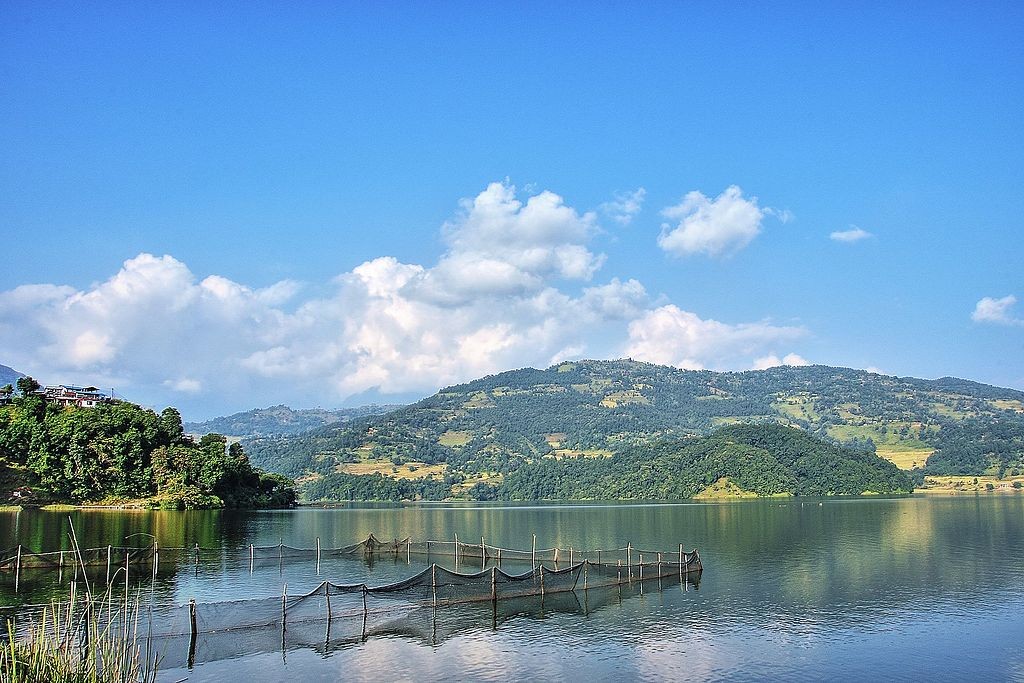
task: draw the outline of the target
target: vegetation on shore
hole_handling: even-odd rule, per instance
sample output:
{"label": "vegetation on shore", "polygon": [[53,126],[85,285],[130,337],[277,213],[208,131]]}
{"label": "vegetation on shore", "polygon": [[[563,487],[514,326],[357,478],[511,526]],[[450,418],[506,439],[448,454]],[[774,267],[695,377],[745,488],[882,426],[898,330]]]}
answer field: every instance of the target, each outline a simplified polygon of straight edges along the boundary
{"label": "vegetation on shore", "polygon": [[210,433],[197,442],[184,433],[180,415],[175,408],[167,408],[159,414],[128,402],[116,401],[89,408],[64,407],[49,403],[34,392],[38,385],[30,378],[18,379],[19,394],[0,408],[0,495],[23,503],[114,504],[144,500],[146,505],[170,508],[265,507],[286,507],[295,504],[296,495],[293,482],[283,475],[264,472],[252,466],[240,443],[227,444],[225,437]]}

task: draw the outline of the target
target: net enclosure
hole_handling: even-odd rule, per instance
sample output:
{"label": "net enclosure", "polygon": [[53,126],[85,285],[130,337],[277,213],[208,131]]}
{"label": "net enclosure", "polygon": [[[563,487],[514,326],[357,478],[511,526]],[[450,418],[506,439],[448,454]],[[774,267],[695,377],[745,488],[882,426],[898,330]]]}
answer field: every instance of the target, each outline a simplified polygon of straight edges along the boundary
{"label": "net enclosure", "polygon": [[[697,550],[656,551],[635,549],[629,544],[622,548],[591,551],[561,548],[519,550],[459,541],[414,541],[408,538],[383,541],[371,534],[361,542],[336,548],[296,548],[283,545],[237,549],[253,563],[304,559],[319,562],[326,557],[345,557],[367,561],[392,556],[427,566],[400,580],[382,585],[323,581],[307,592],[289,592],[286,585],[280,595],[243,600],[200,603],[140,605],[146,623],[139,636],[149,649],[159,649],[168,664],[186,666],[242,654],[308,644],[336,647],[347,642],[359,642],[374,634],[409,633],[437,642],[439,611],[444,611],[448,628],[484,610],[495,625],[504,615],[523,614],[536,609],[587,612],[617,598],[660,588],[665,584],[698,587],[703,565]],[[76,558],[101,564],[117,559],[121,563],[154,563],[162,553],[195,553],[197,549],[158,549],[154,546],[146,549],[93,549],[73,552]],[[111,628],[121,629],[119,612],[99,609]],[[21,553],[21,561],[36,562],[41,555],[52,563],[53,553]],[[0,566],[12,569],[9,555]]]}

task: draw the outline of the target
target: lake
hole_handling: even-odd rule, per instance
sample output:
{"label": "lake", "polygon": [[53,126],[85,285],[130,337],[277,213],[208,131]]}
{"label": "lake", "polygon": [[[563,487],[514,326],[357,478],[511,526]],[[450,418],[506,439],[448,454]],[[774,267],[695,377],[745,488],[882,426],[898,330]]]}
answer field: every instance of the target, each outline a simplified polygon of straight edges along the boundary
{"label": "lake", "polygon": [[[374,534],[381,538],[452,539],[529,549],[536,533],[538,547],[678,549],[679,544],[699,549],[704,566],[699,582],[671,580],[623,590],[605,589],[497,603],[454,605],[429,614],[411,613],[400,622],[356,636],[341,626],[329,635],[319,626],[289,630],[286,638],[240,632],[231,638],[200,639],[191,670],[180,651],[166,658],[161,680],[377,680],[504,679],[819,680],[1024,679],[1024,495],[766,500],[671,504],[433,504],[255,512],[71,511],[80,546],[147,545],[152,534],[164,548],[202,546],[198,565],[193,553],[163,553],[155,581],[140,575],[131,583],[160,605],[180,605],[192,598],[226,611],[238,600],[308,591],[324,580],[379,585],[404,578],[427,566],[421,558],[397,558],[370,563],[350,558],[322,558],[319,573],[312,558],[250,564],[248,545],[342,546]],[[0,537],[5,548],[22,544],[31,551],[70,548],[68,513],[26,511],[0,514]],[[16,594],[13,572],[0,573],[0,602],[7,613],[65,595],[71,576],[48,570],[24,570]],[[102,569],[92,573],[93,582],[105,580]]]}

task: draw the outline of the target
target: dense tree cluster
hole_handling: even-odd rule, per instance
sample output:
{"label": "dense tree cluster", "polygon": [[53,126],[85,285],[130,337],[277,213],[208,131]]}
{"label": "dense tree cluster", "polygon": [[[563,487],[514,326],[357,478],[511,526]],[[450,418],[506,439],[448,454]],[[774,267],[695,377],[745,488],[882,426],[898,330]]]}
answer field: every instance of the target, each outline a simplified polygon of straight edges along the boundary
{"label": "dense tree cluster", "polygon": [[33,391],[39,387],[30,377],[18,381],[19,395],[0,407],[0,465],[7,473],[20,472],[21,478],[6,476],[5,482],[28,485],[38,500],[76,503],[149,498],[167,507],[277,507],[293,505],[296,497],[293,482],[280,474],[269,474],[253,468],[239,443],[228,447],[226,438],[211,433],[197,443],[184,434],[180,415],[175,408],[166,408],[160,415],[127,402],[117,401],[90,408],[62,407],[48,403]]}

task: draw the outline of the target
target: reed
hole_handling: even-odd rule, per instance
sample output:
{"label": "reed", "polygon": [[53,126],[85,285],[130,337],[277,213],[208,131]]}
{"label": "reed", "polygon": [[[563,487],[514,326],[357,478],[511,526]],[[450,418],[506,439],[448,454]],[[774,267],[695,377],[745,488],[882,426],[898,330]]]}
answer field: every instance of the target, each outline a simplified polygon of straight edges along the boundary
{"label": "reed", "polygon": [[[6,642],[0,650],[0,683],[148,683],[156,680],[157,660],[151,661],[139,645],[145,640],[139,637],[139,597],[132,598],[126,584],[123,599],[114,602],[110,585],[101,595],[92,595],[87,582],[85,593],[78,594],[74,582],[69,589],[68,600],[44,606],[39,614],[26,629],[19,629],[14,620],[8,620]],[[80,557],[77,546],[77,539],[73,539],[76,557]]]}

